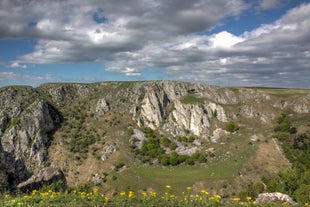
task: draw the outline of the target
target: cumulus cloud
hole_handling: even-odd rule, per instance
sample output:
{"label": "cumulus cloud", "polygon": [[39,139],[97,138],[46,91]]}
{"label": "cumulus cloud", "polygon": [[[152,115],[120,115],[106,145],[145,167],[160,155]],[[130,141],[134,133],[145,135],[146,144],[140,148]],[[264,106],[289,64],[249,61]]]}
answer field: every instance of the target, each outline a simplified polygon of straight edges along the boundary
{"label": "cumulus cloud", "polygon": [[[227,17],[238,16],[250,6],[243,0],[195,0],[191,1],[183,0],[128,0],[125,5],[122,0],[106,1],[93,1],[73,0],[58,1],[40,0],[21,1],[14,0],[1,0],[0,5],[0,38],[34,38],[38,39],[33,52],[20,56],[18,60],[12,62],[11,67],[23,67],[28,63],[41,64],[79,62],[101,62],[104,66],[106,71],[118,73],[128,76],[141,76],[146,67],[160,68],[171,77],[175,79],[207,82],[212,84],[235,85],[262,85],[290,87],[296,85],[293,79],[298,79],[298,85],[302,87],[310,87],[307,78],[310,77],[309,71],[310,37],[310,4],[303,4],[291,10],[278,20],[270,24],[263,25],[251,31],[247,31],[240,35],[236,35],[226,31],[210,34],[211,30],[220,24],[221,20]],[[269,9],[277,7],[281,4],[279,0],[260,0],[259,4],[262,9]]]}
{"label": "cumulus cloud", "polygon": [[19,64],[21,63],[14,61],[8,66],[11,68],[27,68],[27,65],[23,64]]}

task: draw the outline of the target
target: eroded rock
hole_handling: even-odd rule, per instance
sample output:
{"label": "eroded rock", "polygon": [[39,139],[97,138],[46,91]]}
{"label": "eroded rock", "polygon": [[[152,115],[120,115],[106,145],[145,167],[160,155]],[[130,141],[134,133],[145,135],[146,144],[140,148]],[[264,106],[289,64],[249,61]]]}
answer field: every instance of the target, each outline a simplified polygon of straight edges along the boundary
{"label": "eroded rock", "polygon": [[258,204],[273,203],[282,202],[280,203],[287,202],[289,204],[293,205],[297,204],[290,196],[279,192],[274,192],[272,193],[265,193],[259,194],[256,200],[256,201]]}

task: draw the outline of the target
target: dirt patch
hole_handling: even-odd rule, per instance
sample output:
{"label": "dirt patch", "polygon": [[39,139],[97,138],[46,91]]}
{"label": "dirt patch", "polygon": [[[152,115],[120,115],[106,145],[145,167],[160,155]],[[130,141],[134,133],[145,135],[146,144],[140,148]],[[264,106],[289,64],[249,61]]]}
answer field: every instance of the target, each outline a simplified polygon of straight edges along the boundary
{"label": "dirt patch", "polygon": [[258,143],[257,149],[255,153],[255,156],[243,165],[238,176],[235,178],[235,182],[240,184],[240,185],[252,182],[256,182],[260,180],[263,175],[270,174],[275,174],[279,172],[279,171],[283,171],[287,170],[291,168],[291,163],[287,159],[282,152],[281,148],[274,139],[270,139],[264,142]]}

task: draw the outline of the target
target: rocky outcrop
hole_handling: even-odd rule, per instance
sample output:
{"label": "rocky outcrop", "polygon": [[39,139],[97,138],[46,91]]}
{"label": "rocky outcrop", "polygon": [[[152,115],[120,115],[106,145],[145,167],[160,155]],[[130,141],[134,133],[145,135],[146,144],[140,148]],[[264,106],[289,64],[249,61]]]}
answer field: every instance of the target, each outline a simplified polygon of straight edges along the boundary
{"label": "rocky outcrop", "polygon": [[210,123],[208,119],[208,116],[204,108],[197,104],[183,104],[178,100],[174,102],[174,110],[171,112],[166,124],[165,124],[164,128],[171,133],[177,135],[182,135],[186,134],[186,131],[189,131],[195,135],[200,136],[207,135],[209,129]]}
{"label": "rocky outcrop", "polygon": [[66,104],[70,104],[73,100],[86,98],[87,96],[88,98],[91,93],[91,92],[95,91],[95,88],[88,86],[90,85],[84,84],[75,83],[65,84],[60,83],[58,84],[51,84],[47,83],[49,84],[44,84],[40,86],[37,90],[38,92],[42,94],[47,98],[51,99],[51,102],[58,106],[65,106]]}
{"label": "rocky outcrop", "polygon": [[46,102],[42,101],[36,101],[25,109],[21,114],[21,115],[15,118],[11,122],[11,127],[6,129],[6,133],[1,138],[4,151],[9,153],[17,160],[21,160],[25,161],[28,168],[32,168],[38,165],[42,166],[47,159],[47,149],[50,142],[50,138],[49,134],[53,132],[59,125],[61,121],[61,117],[59,113],[50,105]]}
{"label": "rocky outcrop", "polygon": [[[39,171],[44,169],[48,161],[48,151],[47,151],[51,141],[51,135],[60,125],[62,117],[57,110],[45,101],[41,100],[36,100],[25,108],[21,108],[19,115],[14,117],[3,116],[1,120],[1,141],[0,146],[1,164],[5,170],[2,170],[3,178],[2,185],[6,185],[15,186],[28,179]],[[17,107],[20,107],[19,103]]]}
{"label": "rocky outcrop", "polygon": [[274,193],[265,193],[259,194],[256,200],[256,201],[258,204],[275,203],[285,203],[292,205],[296,205],[297,203],[289,196],[285,194],[277,192],[272,192]]}
{"label": "rocky outcrop", "polygon": [[107,99],[102,98],[100,99],[99,99],[95,107],[95,108],[92,109],[92,110],[95,114],[96,117],[100,117],[107,113],[109,110],[110,112],[110,104],[105,100]]}
{"label": "rocky outcrop", "polygon": [[[181,101],[184,96],[191,94],[195,97],[200,98],[203,98],[205,94],[208,97],[212,97],[216,95],[214,93],[206,94],[206,90],[208,89],[213,92],[217,89],[199,84],[189,84],[188,86],[178,82],[163,82],[148,84],[152,86],[145,86],[143,85],[138,89],[143,96],[136,100],[135,103],[134,109],[131,110],[133,114],[133,119],[137,122],[138,126],[145,126],[154,130],[157,129],[161,129],[176,136],[177,135],[184,135],[189,132],[197,136],[208,137],[211,119],[215,118],[222,122],[227,122],[228,118],[224,109],[221,105],[210,101],[206,101],[202,104],[186,104]],[[223,97],[219,93],[217,101],[228,103],[225,100],[230,94],[227,90]],[[216,117],[213,117],[216,111]]]}
{"label": "rocky outcrop", "polygon": [[155,87],[148,91],[146,93],[139,107],[132,111],[135,113],[133,115],[135,120],[136,119],[137,120],[137,124],[140,126],[146,126],[152,129],[156,129],[157,128],[161,125],[163,117],[165,113],[165,109],[168,105],[170,102],[170,100],[165,90],[160,90],[162,89],[157,86],[155,86]]}
{"label": "rocky outcrop", "polygon": [[60,169],[52,167],[48,167],[41,170],[37,173],[33,175],[27,180],[17,185],[17,190],[23,192],[30,192],[35,189],[39,189],[43,187],[44,186],[48,186],[52,184],[56,185],[55,186],[55,190],[64,190],[66,187],[66,181],[65,177],[63,173]]}
{"label": "rocky outcrop", "polygon": [[[185,135],[189,133],[204,138],[211,137],[214,126],[213,125],[214,120],[224,123],[231,119],[235,119],[239,117],[243,117],[250,120],[253,119],[259,121],[263,124],[271,124],[280,113],[281,110],[291,109],[297,113],[308,113],[310,100],[309,95],[302,96],[298,98],[294,98],[284,101],[268,94],[259,93],[252,89],[231,89],[194,83],[187,83],[163,81],[156,82],[140,83],[135,85],[135,91],[139,91],[134,95],[136,99],[132,110],[133,118],[140,127],[143,126],[148,127],[154,130],[161,130],[174,136]],[[183,103],[181,99],[189,95],[198,99],[203,100],[203,103]],[[231,110],[231,106],[233,106],[236,110]]]}
{"label": "rocky outcrop", "polygon": [[[68,143],[75,143],[71,140],[77,137],[79,142],[84,142],[83,138],[93,140],[82,144],[97,150],[102,149],[102,153],[96,154],[104,161],[108,160],[114,152],[124,145],[117,142],[130,136],[129,134],[118,132],[131,127],[134,131],[129,143],[140,147],[146,138],[140,128],[148,127],[154,130],[159,134],[164,134],[173,139],[179,136],[189,136],[194,135],[198,142],[187,148],[180,145],[177,149],[180,154],[190,154],[201,148],[200,143],[220,142],[220,138],[228,134],[223,130],[227,121],[232,120],[236,122],[240,121],[240,127],[246,127],[249,122],[252,128],[258,124],[271,129],[272,125],[281,112],[285,111],[301,117],[306,116],[310,111],[310,96],[307,90],[300,94],[287,97],[264,93],[264,89],[260,90],[245,88],[227,88],[196,83],[189,83],[173,81],[156,81],[144,82],[109,82],[90,84],[66,83],[44,84],[37,88],[27,87],[0,87],[0,187],[13,186],[20,186],[20,189],[29,189],[42,184],[30,184],[34,183],[49,183],[47,176],[42,175],[49,172],[52,178],[58,171],[57,166],[46,169],[50,162],[48,152],[53,133],[60,127],[64,130],[58,134],[63,148]],[[61,127],[62,113],[65,121]],[[186,97],[190,97],[193,101],[185,101]],[[106,138],[110,139],[108,143],[114,144],[106,144]],[[114,128],[111,130],[107,125]]]}
{"label": "rocky outcrop", "polygon": [[215,143],[218,142],[219,139],[224,136],[228,134],[230,132],[227,132],[227,131],[220,128],[218,128],[214,130],[210,139],[211,141],[211,142]]}
{"label": "rocky outcrop", "polygon": [[111,143],[113,144],[106,144],[103,146],[101,159],[102,161],[106,161],[117,149],[117,147],[116,143]]}

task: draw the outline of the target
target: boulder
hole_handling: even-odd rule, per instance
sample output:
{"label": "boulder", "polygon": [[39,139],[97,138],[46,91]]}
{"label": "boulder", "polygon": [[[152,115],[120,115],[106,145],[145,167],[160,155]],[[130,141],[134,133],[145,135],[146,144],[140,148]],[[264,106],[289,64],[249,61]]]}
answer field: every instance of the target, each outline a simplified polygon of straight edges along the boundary
{"label": "boulder", "polygon": [[256,200],[256,201],[258,204],[273,203],[281,202],[282,203],[287,202],[287,203],[292,205],[296,205],[297,203],[293,201],[293,199],[288,195],[278,192],[275,192],[271,193],[263,193],[259,194]]}

